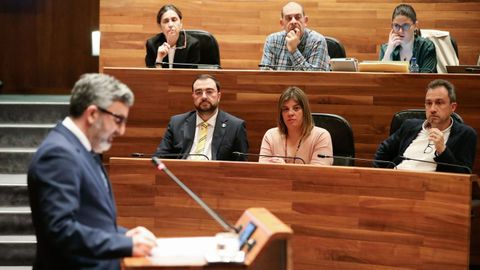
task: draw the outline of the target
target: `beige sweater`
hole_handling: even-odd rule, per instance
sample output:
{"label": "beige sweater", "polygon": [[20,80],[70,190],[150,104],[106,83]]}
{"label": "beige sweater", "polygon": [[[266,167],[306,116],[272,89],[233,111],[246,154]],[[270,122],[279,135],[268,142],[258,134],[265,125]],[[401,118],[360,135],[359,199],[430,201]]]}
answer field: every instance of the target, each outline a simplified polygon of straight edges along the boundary
{"label": "beige sweater", "polygon": [[[332,165],[334,159],[322,158],[317,157],[318,154],[332,155],[332,144],[331,137],[328,131],[322,128],[314,127],[309,136],[303,139],[296,155],[304,160],[306,164],[321,165]],[[267,155],[286,156],[285,143],[285,136],[280,133],[278,128],[270,128],[265,134],[262,141],[260,153],[262,155]],[[272,158],[266,157],[260,157],[258,162],[267,163],[273,163]],[[293,163],[293,159],[286,159],[285,162],[289,163]],[[297,159],[295,163],[300,164],[303,162]]]}

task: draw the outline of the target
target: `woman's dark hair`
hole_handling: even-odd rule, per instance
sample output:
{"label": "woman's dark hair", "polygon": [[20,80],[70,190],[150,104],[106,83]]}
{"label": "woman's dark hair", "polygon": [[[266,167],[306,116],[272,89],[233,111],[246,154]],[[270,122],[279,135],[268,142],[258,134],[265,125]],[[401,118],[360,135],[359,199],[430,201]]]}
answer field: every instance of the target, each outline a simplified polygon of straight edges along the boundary
{"label": "woman's dark hair", "polygon": [[180,20],[182,20],[182,14],[180,10],[175,6],[172,4],[169,4],[162,6],[158,12],[157,17],[157,23],[160,24],[161,24],[161,19],[162,17],[167,11],[172,10],[179,16]]}
{"label": "woman's dark hair", "polygon": [[[398,16],[402,16],[402,15],[410,19],[411,19],[414,24],[417,22],[417,18],[416,13],[414,9],[411,5],[405,4],[399,4],[394,10],[392,16],[392,22],[394,18]],[[421,29],[417,28],[414,33],[415,36],[420,36],[420,30]]]}

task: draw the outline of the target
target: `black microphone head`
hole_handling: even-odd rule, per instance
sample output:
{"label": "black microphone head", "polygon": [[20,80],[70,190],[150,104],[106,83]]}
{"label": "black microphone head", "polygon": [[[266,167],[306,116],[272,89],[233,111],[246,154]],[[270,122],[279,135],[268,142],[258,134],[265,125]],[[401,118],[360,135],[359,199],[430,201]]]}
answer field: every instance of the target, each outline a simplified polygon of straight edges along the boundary
{"label": "black microphone head", "polygon": [[144,153],[136,152],[135,153],[131,153],[131,156],[134,157],[143,157],[146,155]]}
{"label": "black microphone head", "polygon": [[331,156],[323,154],[321,154],[316,155],[320,158],[328,158]]}

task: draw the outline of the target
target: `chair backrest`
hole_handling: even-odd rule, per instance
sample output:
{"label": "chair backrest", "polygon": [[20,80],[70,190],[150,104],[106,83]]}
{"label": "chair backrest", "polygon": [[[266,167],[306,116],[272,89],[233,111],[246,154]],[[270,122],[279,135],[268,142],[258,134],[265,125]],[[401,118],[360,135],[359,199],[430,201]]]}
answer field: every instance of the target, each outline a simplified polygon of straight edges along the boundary
{"label": "chair backrest", "polygon": [[[422,119],[422,120],[426,119],[425,110],[423,109],[406,109],[408,110],[403,110],[398,112],[393,115],[390,128],[390,135],[391,135],[397,130],[398,130],[405,120],[410,119]],[[452,119],[457,122],[459,123],[463,123],[464,122],[460,115],[454,112],[452,115]]]}
{"label": "chair backrest", "polygon": [[210,33],[206,31],[202,30],[186,30],[187,35],[190,35],[194,37],[199,40],[200,46],[200,64],[212,65],[212,68],[215,64],[219,66],[216,68],[220,68],[220,55],[218,43],[214,36]]}
{"label": "chair backrest", "polygon": [[325,37],[325,38],[327,42],[328,53],[331,59],[332,58],[345,58],[346,56],[345,48],[344,47],[342,43],[338,40],[332,37],[326,36]]}
{"label": "chair backrest", "polygon": [[[348,121],[344,118],[338,115],[333,114],[321,113],[312,113],[313,118],[315,126],[320,127],[326,129],[330,133],[332,140],[333,151],[333,155],[351,157],[355,157],[355,153],[353,133],[352,129]],[[343,166],[354,166],[354,160],[350,160],[335,158],[333,164]]]}

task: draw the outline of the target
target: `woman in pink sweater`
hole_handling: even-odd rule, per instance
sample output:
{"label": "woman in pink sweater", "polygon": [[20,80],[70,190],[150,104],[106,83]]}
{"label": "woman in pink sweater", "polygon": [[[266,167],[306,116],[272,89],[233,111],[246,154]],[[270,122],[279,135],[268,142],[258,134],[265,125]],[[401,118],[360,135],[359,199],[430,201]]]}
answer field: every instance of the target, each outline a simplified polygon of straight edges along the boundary
{"label": "woman in pink sweater", "polygon": [[[269,129],[264,135],[261,146],[260,155],[265,155],[259,158],[259,162],[266,163],[293,163],[302,164],[304,160],[305,164],[321,165],[332,165],[333,159],[318,158],[317,154],[332,155],[332,144],[331,137],[328,131],[322,128],[314,126],[307,96],[299,87],[289,87],[281,95],[278,102],[278,120],[277,127]],[[282,156],[280,157],[266,157],[268,156]]]}

